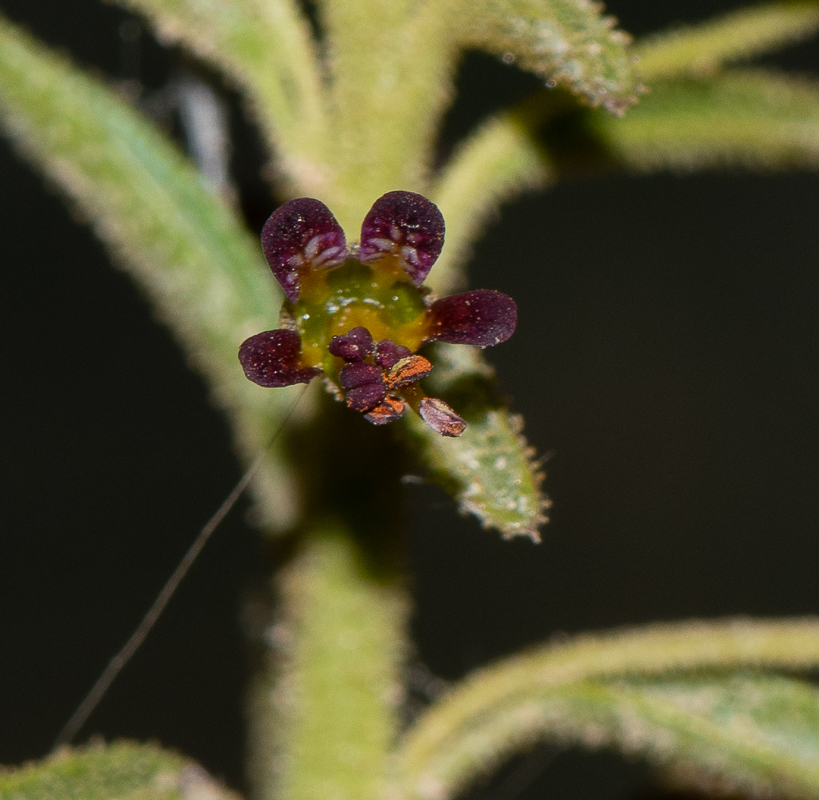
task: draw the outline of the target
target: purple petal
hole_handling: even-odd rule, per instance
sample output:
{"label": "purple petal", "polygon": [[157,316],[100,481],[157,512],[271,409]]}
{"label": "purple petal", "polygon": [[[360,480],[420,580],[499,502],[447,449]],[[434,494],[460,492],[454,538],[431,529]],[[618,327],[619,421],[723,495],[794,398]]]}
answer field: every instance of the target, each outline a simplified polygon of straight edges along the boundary
{"label": "purple petal", "polygon": [[377,384],[384,385],[382,371],[374,365],[361,363],[346,364],[339,373],[339,380],[343,389],[348,389],[355,388],[369,384]]}
{"label": "purple petal", "polygon": [[328,346],[328,350],[331,354],[348,362],[361,362],[373,351],[373,339],[366,327],[356,327],[342,335],[333,336]]}
{"label": "purple petal", "polygon": [[434,302],[430,308],[432,322],[427,341],[434,340],[456,344],[466,344],[488,347],[507,340],[515,330],[517,318],[517,308],[515,302],[505,294],[491,290],[475,290],[468,292],[449,296]]}
{"label": "purple petal", "polygon": [[407,407],[405,401],[401,398],[391,396],[387,396],[384,401],[365,415],[365,419],[376,425],[383,425],[398,419],[402,417]]}
{"label": "purple petal", "polygon": [[459,437],[466,428],[466,422],[445,402],[436,398],[424,398],[419,404],[419,413],[425,423],[441,435],[447,437]]}
{"label": "purple petal", "polygon": [[244,341],[239,350],[239,359],[247,378],[258,385],[266,387],[282,387],[300,383],[308,383],[314,377],[321,373],[321,369],[314,367],[303,367],[300,363],[301,341],[297,333],[288,330],[278,329],[257,334]]}
{"label": "purple petal", "polygon": [[414,286],[421,285],[438,257],[443,246],[445,226],[443,218],[437,206],[419,194],[403,191],[392,191],[377,200],[366,217],[362,226],[361,236],[360,261],[365,262],[378,260],[385,254],[392,254],[399,257],[401,265],[408,273]]}
{"label": "purple petal", "polygon": [[375,345],[374,355],[374,359],[377,364],[384,369],[390,369],[400,360],[413,354],[409,348],[397,344],[391,340],[387,339],[379,342]]}
{"label": "purple petal", "polygon": [[319,201],[311,198],[300,198],[285,203],[273,213],[264,225],[261,236],[263,251],[273,273],[281,285],[288,299],[293,303],[298,301],[301,285],[301,272],[311,269],[330,268],[343,262],[346,256],[346,242],[343,230],[327,207]]}

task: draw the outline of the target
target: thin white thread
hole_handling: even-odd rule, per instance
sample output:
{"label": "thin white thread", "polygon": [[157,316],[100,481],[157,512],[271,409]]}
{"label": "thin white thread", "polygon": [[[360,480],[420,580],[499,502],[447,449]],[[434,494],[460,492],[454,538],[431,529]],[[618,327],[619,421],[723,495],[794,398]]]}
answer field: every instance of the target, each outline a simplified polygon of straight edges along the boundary
{"label": "thin white thread", "polygon": [[147,637],[205,545],[222,521],[232,509],[253,478],[272,445],[279,436],[295,410],[306,390],[306,385],[296,399],[268,444],[256,457],[251,465],[221,505],[204,526],[162,589],[146,614],[124,646],[111,660],[86,696],[57,736],[52,750],[70,744],[102,699],[113,682]]}

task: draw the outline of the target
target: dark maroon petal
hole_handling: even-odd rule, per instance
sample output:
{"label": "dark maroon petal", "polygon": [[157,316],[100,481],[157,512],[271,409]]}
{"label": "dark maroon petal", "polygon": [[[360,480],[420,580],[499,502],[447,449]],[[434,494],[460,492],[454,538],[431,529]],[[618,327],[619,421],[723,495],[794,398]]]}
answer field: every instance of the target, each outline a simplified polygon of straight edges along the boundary
{"label": "dark maroon petal", "polygon": [[273,213],[264,225],[261,236],[263,251],[274,275],[281,285],[288,299],[294,303],[298,301],[301,285],[300,273],[304,270],[334,267],[343,262],[346,256],[346,242],[343,230],[327,207],[319,201],[311,198],[299,198],[284,204]]}
{"label": "dark maroon petal", "polygon": [[374,359],[377,364],[384,369],[390,369],[400,360],[413,354],[409,348],[399,345],[388,339],[378,342],[375,346],[374,355]]}
{"label": "dark maroon petal", "polygon": [[333,355],[341,358],[348,362],[362,362],[373,350],[373,340],[369,331],[363,327],[357,327],[352,329],[345,334],[333,336],[328,346],[329,352]]}
{"label": "dark maroon petal", "polygon": [[384,385],[382,371],[374,365],[361,363],[346,364],[339,373],[339,380],[342,388],[347,389],[355,388],[369,384],[375,384]]}
{"label": "dark maroon petal", "polygon": [[515,302],[505,294],[491,290],[475,290],[469,292],[445,297],[433,303],[430,309],[432,325],[426,341],[434,340],[456,344],[468,344],[487,347],[507,340],[515,330],[517,318],[517,308]]}
{"label": "dark maroon petal", "polygon": [[445,226],[443,218],[437,206],[419,194],[403,191],[394,191],[386,194],[376,201],[364,221],[361,233],[360,261],[365,262],[377,260],[384,254],[393,254],[399,256],[402,266],[408,273],[414,286],[421,285],[438,257],[443,246]]}
{"label": "dark maroon petal", "polygon": [[396,420],[402,417],[407,407],[405,401],[401,398],[391,396],[387,396],[382,403],[372,409],[369,413],[365,414],[365,419],[376,425],[382,425]]}
{"label": "dark maroon petal", "polygon": [[386,387],[381,383],[369,383],[355,388],[349,389],[345,396],[348,407],[360,412],[370,411],[384,400],[386,396]]}
{"label": "dark maroon petal", "polygon": [[466,428],[466,422],[445,402],[436,398],[424,398],[419,404],[419,413],[425,423],[441,435],[447,437],[459,437]]}
{"label": "dark maroon petal", "polygon": [[314,367],[303,367],[300,363],[301,340],[295,332],[280,329],[256,334],[243,342],[239,350],[239,359],[247,378],[258,385],[266,387],[282,387],[300,383],[307,383],[314,377],[321,373],[321,369]]}

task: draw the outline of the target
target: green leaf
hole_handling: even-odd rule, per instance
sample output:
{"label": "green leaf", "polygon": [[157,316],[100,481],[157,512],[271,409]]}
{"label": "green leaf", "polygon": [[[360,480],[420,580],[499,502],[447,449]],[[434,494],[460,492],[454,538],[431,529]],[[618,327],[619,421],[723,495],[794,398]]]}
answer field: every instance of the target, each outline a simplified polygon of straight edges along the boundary
{"label": "green leaf", "polygon": [[245,90],[271,146],[276,148],[282,161],[276,166],[298,184],[306,183],[320,156],[321,142],[325,127],[325,101],[315,45],[308,24],[296,0],[233,0],[215,3],[210,0],[118,0],[121,4],[144,14],[153,22],[162,40],[183,45],[200,57],[214,64]]}
{"label": "green leaf", "polygon": [[771,3],[737,10],[721,17],[701,24],[657,34],[639,42],[634,49],[639,58],[638,71],[643,80],[652,82],[656,80],[685,75],[705,75],[714,73],[726,63],[749,58],[795,43],[812,35],[819,29],[819,3],[798,1]]}
{"label": "green leaf", "polygon": [[619,116],[635,102],[641,89],[636,82],[632,67],[632,59],[627,47],[630,41],[628,34],[615,29],[615,19],[601,15],[602,4],[582,0],[451,0],[448,5],[455,13],[449,17],[450,33],[463,46],[485,50],[534,73],[552,85],[558,85],[586,98],[591,105],[600,106]]}
{"label": "green leaf", "polygon": [[432,708],[406,733],[395,763],[405,798],[447,798],[518,750],[544,739],[595,747],[605,745],[650,758],[691,783],[718,778],[731,787],[803,797],[819,797],[819,699],[813,687],[782,679],[721,676],[714,671],[757,668],[810,669],[819,665],[819,621],[815,618],[774,621],[729,620],[720,622],[654,626],[644,629],[583,638],[505,660],[474,675]]}
{"label": "green leaf", "polygon": [[498,529],[505,537],[523,535],[539,541],[538,527],[547,521],[544,512],[550,504],[540,491],[543,476],[533,450],[522,436],[522,418],[509,413],[493,396],[491,388],[492,369],[485,362],[477,349],[460,345],[439,345],[434,356],[435,370],[426,385],[434,396],[443,396],[467,422],[467,430],[458,438],[445,438],[433,431],[414,414],[405,416],[406,427],[417,452],[434,479],[455,497],[461,511],[475,515],[485,527]]}
{"label": "green leaf", "polygon": [[[613,731],[619,750],[639,749],[652,760],[670,768],[677,781],[707,789],[717,782],[723,790],[746,794],[777,794],[790,797],[819,797],[819,690],[807,683],[781,677],[737,674],[727,677],[688,677],[684,680],[641,682],[616,682],[610,687],[617,728]],[[640,715],[648,727],[635,726],[629,717],[634,712]]]}
{"label": "green leaf", "polygon": [[819,797],[819,693],[813,686],[795,680],[772,677],[733,675],[642,683],[638,681],[584,681],[518,696],[512,703],[489,711],[433,756],[414,778],[408,797],[445,798],[453,795],[455,788],[497,766],[513,752],[541,740],[580,745],[595,749],[605,745],[631,757],[638,755],[670,772],[676,782],[688,786],[754,796]]}
{"label": "green leaf", "polygon": [[613,20],[600,15],[598,6],[586,0],[443,0],[411,6],[381,0],[322,2],[330,52],[335,164],[330,166],[325,196],[345,229],[356,229],[371,203],[384,191],[401,187],[429,195],[438,120],[453,95],[453,77],[462,49],[480,49],[499,55],[540,76],[548,85],[560,85],[619,115],[635,100],[640,89],[635,82],[625,34],[613,29]]}
{"label": "green leaf", "polygon": [[200,766],[177,755],[152,746],[122,742],[104,746],[96,745],[86,748],[61,751],[41,762],[0,773],[0,798],[11,800],[119,800],[177,800],[181,797],[206,797],[210,800],[238,800],[238,796],[214,782]]}
{"label": "green leaf", "polygon": [[487,221],[496,216],[501,204],[526,191],[545,187],[552,181],[553,174],[547,153],[538,143],[531,124],[524,113],[511,111],[497,115],[486,122],[465,141],[443,168],[431,192],[431,198],[440,208],[446,221],[446,245],[427,282],[436,293],[444,295],[462,287],[464,281],[462,267],[476,238],[482,231]]}
{"label": "green leaf", "polygon": [[[231,210],[205,189],[197,172],[169,142],[112,91],[0,18],[0,122],[20,151],[71,199],[106,245],[148,295],[194,361],[207,376],[219,402],[235,417],[241,447],[251,457],[264,447],[295,395],[289,391],[269,393],[244,379],[235,353],[244,337],[276,325],[278,289],[262,258],[258,241],[251,237]],[[255,487],[270,499],[263,506],[277,511],[279,516],[266,522],[286,525],[294,512],[293,490],[277,456],[270,455]]]}
{"label": "green leaf", "polygon": [[767,169],[819,165],[819,83],[759,70],[736,70],[724,73],[709,80],[681,79],[655,83],[650,95],[623,120],[589,119],[589,123],[603,138],[611,154],[631,168],[643,171],[663,169],[689,170],[728,166]]}

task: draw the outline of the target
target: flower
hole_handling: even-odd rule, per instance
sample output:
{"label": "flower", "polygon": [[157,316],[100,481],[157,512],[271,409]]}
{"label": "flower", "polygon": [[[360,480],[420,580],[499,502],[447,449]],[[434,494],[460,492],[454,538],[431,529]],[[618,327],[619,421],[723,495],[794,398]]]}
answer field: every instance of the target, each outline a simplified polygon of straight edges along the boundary
{"label": "flower", "polygon": [[423,282],[442,250],[444,239],[444,220],[438,208],[423,196],[405,191],[392,191],[377,200],[363,222],[359,244],[348,246],[342,229],[328,208],[315,198],[298,198],[279,207],[266,222],[261,234],[263,252],[286,297],[278,329],[253,335],[240,346],[239,359],[248,379],[264,387],[279,387],[308,382],[323,372],[332,391],[373,424],[385,424],[403,416],[408,406],[442,436],[459,437],[467,424],[444,400],[427,397],[418,383],[434,369],[431,363],[416,351],[426,343],[434,341],[487,347],[507,340],[515,330],[517,309],[513,299],[497,291],[475,290],[432,301]]}

